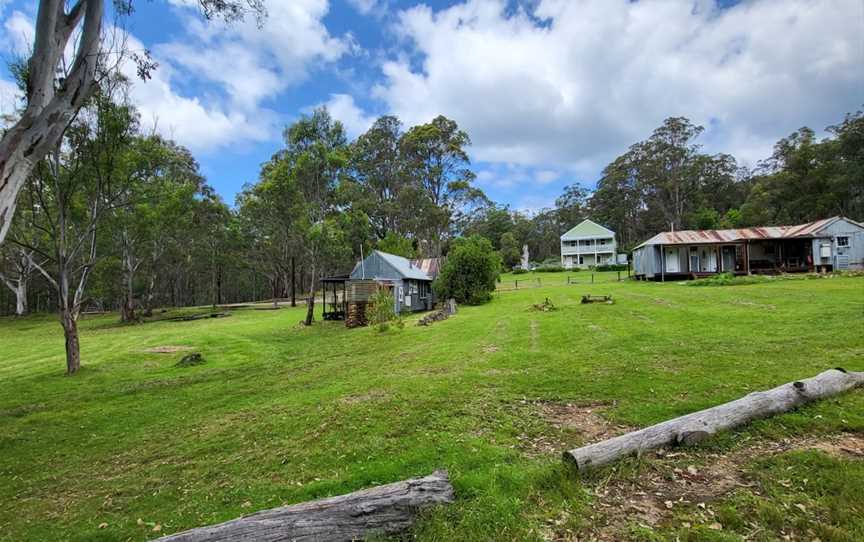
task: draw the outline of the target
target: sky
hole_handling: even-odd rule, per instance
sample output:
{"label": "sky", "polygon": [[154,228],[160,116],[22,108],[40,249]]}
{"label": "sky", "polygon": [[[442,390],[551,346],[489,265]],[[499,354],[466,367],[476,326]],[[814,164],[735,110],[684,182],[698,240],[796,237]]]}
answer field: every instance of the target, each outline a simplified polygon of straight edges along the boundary
{"label": "sky", "polygon": [[[364,132],[379,115],[396,114],[407,128],[442,114],[456,121],[473,140],[469,150],[478,185],[495,201],[529,213],[552,205],[564,186],[578,182],[592,189],[606,164],[649,135],[669,116],[685,116],[706,128],[699,141],[707,152],[728,152],[750,167],[771,154],[773,143],[804,125],[821,131],[864,106],[864,3],[860,0],[480,0],[419,2],[392,0],[265,0],[269,14],[260,29],[253,18],[229,25],[203,20],[194,0],[136,0],[133,15],[112,23],[124,27],[132,51],[150,50],[159,67],[148,82],[135,78],[131,62],[123,67],[134,79],[131,96],[140,109],[142,124],[191,148],[208,180],[230,205],[243,185],[255,181],[262,163],[281,147],[284,126],[324,104],[352,138]],[[0,113],[14,110],[17,92],[5,65],[31,50],[37,1],[0,0]]]}

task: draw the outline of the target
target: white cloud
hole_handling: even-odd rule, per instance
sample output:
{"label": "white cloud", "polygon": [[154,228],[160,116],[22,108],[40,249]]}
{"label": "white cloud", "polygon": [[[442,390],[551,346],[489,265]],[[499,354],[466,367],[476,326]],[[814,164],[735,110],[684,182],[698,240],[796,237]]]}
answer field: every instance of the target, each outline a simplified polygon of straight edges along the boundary
{"label": "white cloud", "polygon": [[290,2],[267,2],[267,16],[259,29],[253,16],[230,24],[202,21],[194,4],[181,12],[189,35],[180,40],[155,46],[156,53],[200,82],[214,84],[227,94],[233,105],[246,110],[253,109],[262,101],[277,95],[288,87],[306,80],[313,69],[331,64],[357,48],[351,35],[332,37],[322,21],[329,9],[328,0],[295,0]]}
{"label": "white cloud", "polygon": [[368,115],[360,108],[356,105],[352,96],[345,94],[332,94],[329,100],[321,105],[326,106],[332,117],[337,120],[342,122],[349,139],[354,139],[365,132],[375,121],[376,117]]}
{"label": "white cloud", "polygon": [[[245,143],[272,139],[278,135],[278,115],[269,111],[252,108],[228,107],[217,100],[205,101],[196,96],[190,97],[182,95],[175,90],[175,80],[186,75],[176,70],[157,56],[160,65],[152,74],[152,79],[145,81],[138,79],[134,62],[126,61],[121,68],[133,84],[130,93],[133,102],[138,108],[145,129],[154,129],[195,151],[212,151],[220,148],[241,146]],[[133,50],[139,50],[144,47],[136,38],[129,36],[128,47]]]}
{"label": "white cloud", "polygon": [[[19,11],[15,10],[3,23],[4,30],[0,47],[3,50],[16,56],[25,58],[29,57],[33,49],[33,44],[35,36],[35,28],[32,18]],[[2,9],[0,9],[0,15],[2,15]]]}
{"label": "white cloud", "polygon": [[353,7],[360,13],[364,15],[367,15],[380,6],[378,0],[348,0],[348,3]]}
{"label": "white cloud", "polygon": [[0,78],[0,117],[10,116],[15,114],[23,97],[23,94],[15,83]]}
{"label": "white cloud", "polygon": [[864,6],[859,0],[754,0],[721,10],[710,0],[650,2],[619,0],[539,0],[533,13],[510,9],[504,0],[471,0],[437,12],[423,5],[400,12],[396,29],[413,51],[382,64],[384,79],[373,92],[409,125],[426,121],[440,113],[454,119],[472,136],[474,157],[487,161],[563,167],[579,173],[594,173],[633,142],[643,139],[668,116],[684,115],[708,128],[704,137],[710,151],[731,152],[749,162],[763,157],[776,139],[805,124],[817,129],[841,119],[844,113],[859,107],[864,90],[864,48],[860,32]]}
{"label": "white cloud", "polygon": [[543,169],[544,170],[539,170],[534,173],[534,179],[537,183],[542,185],[551,183],[559,178],[559,173],[553,170]]}

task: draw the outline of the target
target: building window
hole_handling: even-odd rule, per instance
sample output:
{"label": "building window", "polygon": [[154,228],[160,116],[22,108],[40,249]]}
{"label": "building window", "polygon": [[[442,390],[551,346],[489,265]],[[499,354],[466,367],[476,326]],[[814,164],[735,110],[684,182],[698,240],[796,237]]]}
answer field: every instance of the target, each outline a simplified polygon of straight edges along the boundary
{"label": "building window", "polygon": [[840,247],[849,247],[849,237],[847,236],[839,236],[835,239],[837,239],[837,246]]}
{"label": "building window", "polygon": [[584,264],[584,260],[583,256],[579,256],[578,259],[578,263],[579,265],[583,265]]}

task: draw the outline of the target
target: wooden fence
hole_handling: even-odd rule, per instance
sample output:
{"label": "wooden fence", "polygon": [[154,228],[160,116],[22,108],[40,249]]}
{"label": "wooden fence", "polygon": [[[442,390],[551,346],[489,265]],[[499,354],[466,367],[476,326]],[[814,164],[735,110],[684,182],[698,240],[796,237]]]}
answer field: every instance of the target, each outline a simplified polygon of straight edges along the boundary
{"label": "wooden fence", "polygon": [[528,276],[510,281],[505,281],[497,283],[496,288],[496,293],[543,287],[544,286],[555,286],[564,285],[613,283],[623,281],[629,279],[627,271],[619,271],[615,272],[591,272],[581,273],[574,275],[567,275],[563,280],[559,277],[550,277]]}

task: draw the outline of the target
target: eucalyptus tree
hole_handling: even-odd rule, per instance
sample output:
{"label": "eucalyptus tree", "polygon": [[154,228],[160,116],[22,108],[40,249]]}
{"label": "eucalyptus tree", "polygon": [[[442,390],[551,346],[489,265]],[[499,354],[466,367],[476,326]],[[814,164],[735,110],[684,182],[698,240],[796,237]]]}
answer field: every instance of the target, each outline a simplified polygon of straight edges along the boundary
{"label": "eucalyptus tree", "polygon": [[406,171],[399,144],[403,134],[401,121],[395,116],[382,116],[363,134],[350,147],[352,177],[357,183],[359,190],[349,199],[367,214],[373,231],[377,239],[383,239],[391,232],[404,235],[405,230],[403,209],[400,205],[399,198],[406,180]]}
{"label": "eucalyptus tree", "polygon": [[10,244],[0,248],[0,281],[15,295],[16,303],[16,315],[22,316],[28,313],[28,301],[29,285],[36,271],[33,250]]}
{"label": "eucalyptus tree", "polygon": [[[137,114],[132,106],[114,101],[114,94],[110,90],[97,92],[73,124],[65,131],[62,144],[55,147],[49,159],[40,160],[27,179],[23,197],[27,210],[18,218],[30,221],[22,227],[38,230],[45,238],[43,246],[30,246],[24,238],[12,239],[17,245],[30,249],[36,255],[31,261],[56,292],[60,319],[65,338],[67,374],[77,373],[81,364],[77,322],[86,298],[85,294],[89,279],[97,262],[98,227],[107,214],[121,202],[129,181],[129,171],[125,164],[126,154],[137,129]],[[35,257],[43,258],[43,263],[37,263]]]}
{"label": "eucalyptus tree", "polygon": [[[189,218],[196,202],[195,198],[204,187],[196,162],[188,150],[156,135],[134,137],[129,146],[125,166],[128,170],[128,180],[109,218],[110,231],[120,256],[123,299],[121,303],[121,321],[137,321],[136,307],[143,304],[146,315],[151,311],[161,261],[172,235],[185,234],[189,231]],[[136,276],[142,270],[145,278],[144,294],[140,300],[135,296]]]}
{"label": "eucalyptus tree", "polygon": [[[18,194],[35,165],[54,149],[78,112],[98,86],[98,79],[111,71],[105,67],[105,63],[116,63],[124,51],[112,50],[102,42],[101,36],[106,0],[40,0],[35,25],[35,35],[32,55],[19,71],[24,84],[25,105],[20,117],[0,138],[0,245],[6,237],[14,215]],[[253,12],[260,22],[266,14],[262,0],[197,0],[205,18],[220,17],[229,22],[242,18],[246,13]],[[147,78],[156,65],[146,54],[133,54],[140,76]],[[112,0],[115,11],[122,16],[133,12],[133,0]],[[65,52],[76,30],[80,30],[73,58],[67,62]]]}
{"label": "eucalyptus tree", "polygon": [[482,196],[482,192],[473,187],[474,174],[470,168],[470,161],[466,149],[471,143],[468,134],[459,128],[456,122],[439,115],[429,123],[413,127],[404,134],[400,141],[400,150],[404,157],[406,172],[427,205],[419,210],[422,224],[435,256],[441,256],[444,239],[450,227],[452,218],[461,206]]}
{"label": "eucalyptus tree", "polygon": [[302,248],[306,267],[310,277],[305,324],[310,326],[314,318],[315,291],[319,275],[328,262],[344,256],[348,249],[337,215],[338,189],[340,179],[345,172],[348,162],[347,140],[342,124],[332,118],[326,108],[318,108],[310,115],[304,116],[284,131],[286,146],[277,159],[284,162],[286,173],[294,182],[296,195],[292,211],[293,221],[292,230],[295,241]]}

